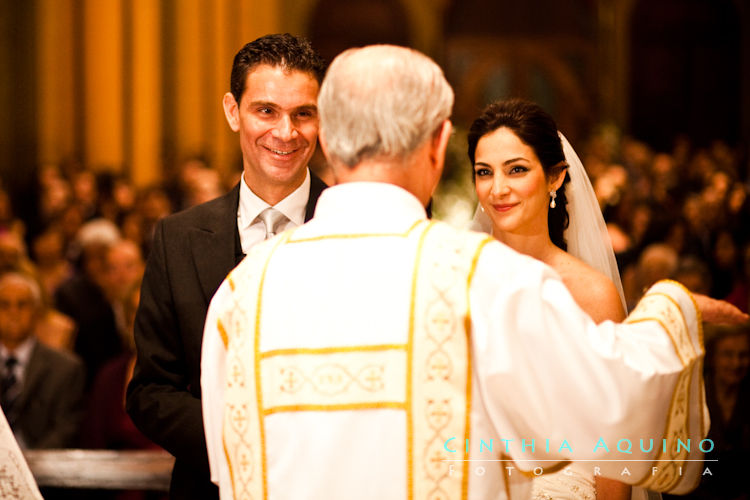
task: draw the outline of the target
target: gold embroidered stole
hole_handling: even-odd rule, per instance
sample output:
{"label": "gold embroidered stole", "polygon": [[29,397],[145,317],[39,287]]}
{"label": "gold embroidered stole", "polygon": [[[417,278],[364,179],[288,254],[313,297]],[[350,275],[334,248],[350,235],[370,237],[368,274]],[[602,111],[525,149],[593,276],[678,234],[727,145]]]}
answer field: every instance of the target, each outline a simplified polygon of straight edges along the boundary
{"label": "gold embroidered stole", "polygon": [[[691,429],[691,417],[697,413],[690,407],[698,404],[701,411],[704,405],[703,397],[702,366],[702,334],[700,317],[696,318],[695,324],[690,325],[678,303],[668,294],[659,290],[663,287],[676,286],[685,289],[678,282],[665,280],[658,283],[650,289],[627,318],[624,323],[636,323],[650,321],[658,322],[668,335],[684,369],[680,374],[674,389],[662,438],[658,440],[658,449],[653,465],[659,472],[654,475],[650,469],[646,476],[636,484],[645,488],[656,491],[688,492],[694,485],[683,485],[676,489],[677,484],[686,476],[700,478],[693,470],[697,466],[687,460],[691,458],[688,449],[699,447],[697,442],[690,443],[691,437],[705,437],[709,428],[703,420],[703,412],[699,411],[698,429]],[[698,347],[691,338],[690,327],[698,330]],[[689,446],[678,446],[678,440],[683,444],[691,443]]]}
{"label": "gold embroidered stole", "polygon": [[409,499],[449,499],[466,498],[468,485],[468,455],[462,445],[459,455],[462,460],[460,470],[449,474],[449,457],[444,447],[446,440],[454,437],[463,444],[470,438],[471,374],[469,287],[481,248],[492,239],[486,234],[458,232],[444,224],[434,224],[424,233],[415,271],[409,337],[410,350],[408,422],[409,450]]}
{"label": "gold embroidered stole", "polygon": [[445,224],[423,222],[404,235],[414,242],[415,258],[407,343],[391,345],[340,346],[315,349],[287,349],[259,352],[260,327],[263,310],[263,285],[267,268],[274,250],[293,236],[286,232],[279,239],[256,245],[246,258],[257,264],[252,268],[263,272],[242,273],[242,286],[235,286],[233,272],[228,279],[232,288],[235,305],[220,318],[218,327],[227,348],[227,374],[223,434],[224,446],[233,486],[234,498],[245,500],[267,498],[264,416],[279,412],[319,410],[328,411],[350,410],[399,409],[406,411],[407,499],[431,499],[466,498],[468,481],[467,462],[449,474],[448,455],[442,444],[453,436],[462,443],[470,437],[469,418],[471,391],[469,286],[481,248],[492,239],[485,234],[460,232]]}
{"label": "gold embroidered stole", "polygon": [[[259,331],[262,308],[262,290],[269,261],[275,249],[289,238],[290,233],[284,233],[280,238],[265,241],[253,246],[245,259],[249,262],[260,263],[253,268],[254,272],[260,268],[262,272],[243,273],[239,276],[242,265],[231,272],[227,278],[232,294],[233,306],[225,309],[218,321],[217,328],[226,347],[226,378],[223,429],[223,442],[235,499],[254,500],[265,498],[266,487],[264,437],[263,421],[260,417],[262,408],[260,380],[257,376],[259,365],[258,353]],[[234,279],[242,279],[240,286]]]}

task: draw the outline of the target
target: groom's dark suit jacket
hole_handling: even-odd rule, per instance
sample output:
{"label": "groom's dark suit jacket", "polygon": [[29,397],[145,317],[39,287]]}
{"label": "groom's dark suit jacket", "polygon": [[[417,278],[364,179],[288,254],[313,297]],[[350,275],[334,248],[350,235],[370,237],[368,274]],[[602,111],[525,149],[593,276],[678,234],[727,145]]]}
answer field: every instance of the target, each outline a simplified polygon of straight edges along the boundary
{"label": "groom's dark suit jacket", "polygon": [[[203,329],[209,301],[225,277],[242,258],[237,222],[239,184],[224,196],[165,218],[156,225],[141,291],[141,300],[135,323],[135,337],[138,355],[133,378],[127,390],[127,411],[136,425],[146,436],[176,457],[169,498],[202,499],[218,498],[218,490],[210,481],[200,398],[200,363]],[[326,186],[319,178],[311,174],[311,186],[305,220],[311,219],[319,195]]]}

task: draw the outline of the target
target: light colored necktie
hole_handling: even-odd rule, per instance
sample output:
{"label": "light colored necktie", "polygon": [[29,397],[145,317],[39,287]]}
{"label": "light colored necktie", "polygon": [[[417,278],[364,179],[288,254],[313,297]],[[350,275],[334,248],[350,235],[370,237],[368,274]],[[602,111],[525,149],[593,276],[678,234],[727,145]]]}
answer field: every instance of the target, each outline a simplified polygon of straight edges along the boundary
{"label": "light colored necktie", "polygon": [[258,217],[264,224],[266,231],[265,239],[271,238],[277,234],[286,220],[288,220],[284,214],[272,207],[268,207],[260,213]]}

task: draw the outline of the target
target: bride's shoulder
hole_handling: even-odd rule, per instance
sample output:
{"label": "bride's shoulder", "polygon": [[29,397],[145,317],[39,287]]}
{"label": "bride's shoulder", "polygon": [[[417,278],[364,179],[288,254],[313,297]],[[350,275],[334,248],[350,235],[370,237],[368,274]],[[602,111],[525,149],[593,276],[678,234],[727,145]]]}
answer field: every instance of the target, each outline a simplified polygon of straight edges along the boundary
{"label": "bride's shoulder", "polygon": [[612,280],[608,277],[567,252],[561,251],[556,257],[555,262],[552,266],[558,273],[578,305],[598,323],[607,320],[621,321],[625,316],[620,297]]}

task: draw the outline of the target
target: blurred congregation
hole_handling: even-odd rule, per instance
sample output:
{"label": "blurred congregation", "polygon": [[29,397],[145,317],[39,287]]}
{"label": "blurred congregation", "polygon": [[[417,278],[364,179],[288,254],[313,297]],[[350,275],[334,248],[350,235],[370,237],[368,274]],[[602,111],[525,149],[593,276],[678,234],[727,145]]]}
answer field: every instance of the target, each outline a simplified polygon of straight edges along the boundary
{"label": "blurred congregation", "polygon": [[[124,409],[125,389],[134,365],[133,323],[155,223],[165,216],[223,195],[238,182],[241,169],[239,149],[222,115],[221,96],[228,89],[231,55],[244,43],[266,33],[288,31],[306,36],[328,61],[346,47],[378,42],[412,46],[438,60],[456,91],[455,125],[446,172],[434,204],[433,216],[466,225],[476,204],[462,131],[487,101],[520,95],[541,103],[576,147],[594,186],[615,250],[629,309],[650,285],[663,278],[679,280],[691,290],[729,301],[747,313],[750,301],[750,4],[741,0],[580,0],[575,2],[295,0],[258,1],[38,0],[29,2],[2,1],[0,7],[0,127],[0,353],[4,365],[21,364],[24,375],[3,383],[23,386],[3,396],[2,407],[22,448],[156,449],[131,423]],[[717,458],[742,466],[750,449],[749,327],[707,329],[706,386]],[[334,182],[320,154],[310,167],[327,183]],[[36,342],[45,348],[45,359],[29,355]],[[28,346],[18,358],[6,356],[12,347]]]}

